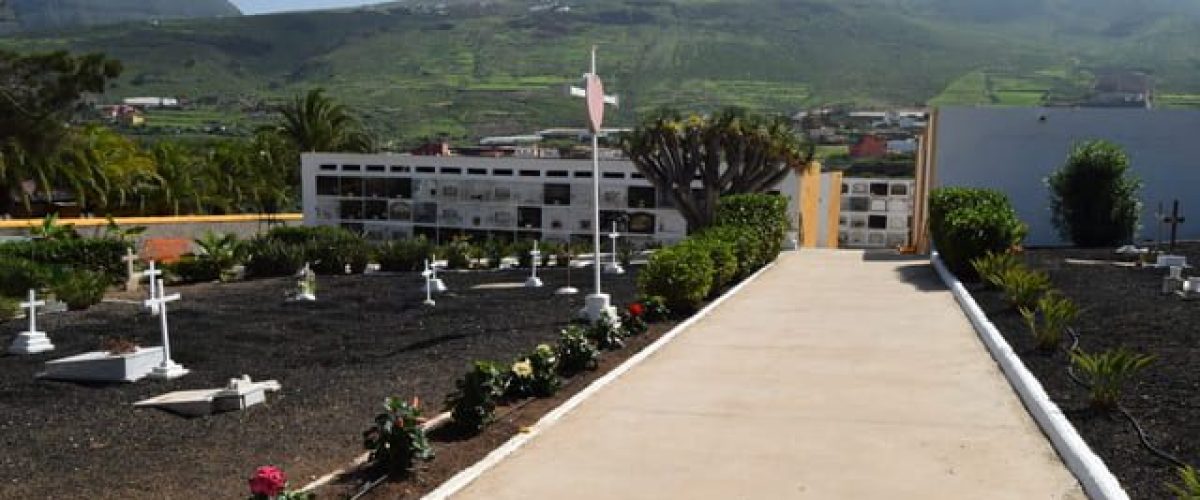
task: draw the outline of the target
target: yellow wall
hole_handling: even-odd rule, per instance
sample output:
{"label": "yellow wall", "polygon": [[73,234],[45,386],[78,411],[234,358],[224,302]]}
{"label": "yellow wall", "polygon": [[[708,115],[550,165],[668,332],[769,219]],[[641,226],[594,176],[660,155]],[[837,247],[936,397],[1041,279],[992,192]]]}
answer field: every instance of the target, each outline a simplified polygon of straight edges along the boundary
{"label": "yellow wall", "polygon": [[[159,217],[121,217],[115,218],[116,223],[123,226],[128,225],[143,225],[147,226],[169,224],[233,223],[238,222],[260,222],[269,220],[280,221],[298,221],[302,219],[302,214],[295,213],[275,214],[270,216],[259,214],[222,215],[165,216]],[[72,225],[76,227],[84,227],[107,226],[108,220],[104,218],[80,218],[76,219],[60,219],[58,223],[64,225]],[[0,229],[23,229],[40,225],[43,219],[20,219],[16,220],[0,220]]]}

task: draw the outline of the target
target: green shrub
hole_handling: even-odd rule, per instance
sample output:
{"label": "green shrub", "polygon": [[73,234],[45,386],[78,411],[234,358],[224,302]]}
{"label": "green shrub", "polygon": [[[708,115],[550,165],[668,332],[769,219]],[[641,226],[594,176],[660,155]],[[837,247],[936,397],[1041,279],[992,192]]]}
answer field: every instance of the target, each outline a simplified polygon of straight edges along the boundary
{"label": "green shrub", "polygon": [[400,240],[389,241],[376,249],[376,258],[382,271],[393,272],[404,272],[419,271],[423,269],[425,259],[429,258],[433,251],[433,245],[423,236]]}
{"label": "green shrub", "polygon": [[984,255],[971,260],[972,267],[980,278],[991,288],[996,289],[1001,288],[1003,280],[1003,275],[1010,270],[1018,267],[1022,265],[1016,255],[1010,252],[989,252]]}
{"label": "green shrub", "polygon": [[742,194],[721,197],[716,214],[716,225],[748,228],[756,233],[763,264],[772,260],[780,253],[787,232],[791,226],[787,210],[789,199],[783,196],[766,194]]}
{"label": "green shrub", "polygon": [[462,430],[474,433],[481,431],[494,417],[494,412],[498,398],[505,394],[507,382],[504,376],[505,371],[493,362],[483,361],[475,361],[471,370],[456,382],[456,391],[447,397],[446,404],[451,411],[454,422]]}
{"label": "green shrub", "polygon": [[571,325],[560,332],[557,348],[559,362],[558,366],[559,372],[565,376],[570,376],[582,371],[596,368],[599,351],[587,338],[587,331],[579,325]]}
{"label": "green shrub", "polygon": [[1177,500],[1200,500],[1200,475],[1191,465],[1179,467],[1175,471],[1179,479],[1179,484],[1167,484],[1167,487]]}
{"label": "green shrub", "polygon": [[1063,336],[1066,330],[1078,315],[1079,311],[1077,306],[1069,299],[1056,292],[1047,293],[1038,300],[1036,310],[1024,307],[1018,309],[1034,337],[1039,349],[1046,351],[1052,351],[1061,345]]}
{"label": "green shrub", "polygon": [[737,265],[737,276],[745,277],[769,263],[772,257],[766,253],[759,239],[758,232],[748,227],[727,225],[711,227],[705,230],[697,236],[732,243]]}
{"label": "green shrub", "polygon": [[1130,159],[1122,148],[1110,142],[1100,140],[1080,143],[1073,148],[1065,165],[1048,177],[1047,184],[1050,190],[1050,202],[1053,222],[1062,238],[1082,247],[1115,246],[1132,242],[1136,231],[1140,208],[1138,197],[1142,182],[1130,176]]}
{"label": "green shrub", "polygon": [[125,265],[121,259],[126,253],[127,245],[119,240],[104,238],[77,238],[57,240],[43,240],[0,243],[0,260],[7,258],[24,259],[43,266],[68,267],[103,272],[113,281],[124,281],[126,272]]}
{"label": "green shrub", "polygon": [[384,404],[384,411],[375,417],[375,424],[363,433],[364,448],[370,451],[369,458],[390,471],[405,473],[410,472],[417,460],[431,460],[434,455],[433,450],[428,441],[422,426],[423,419],[418,399],[414,398],[411,403],[395,397],[388,397]]}
{"label": "green shrub", "polygon": [[1148,355],[1140,355],[1123,347],[1096,354],[1090,354],[1080,350],[1071,353],[1072,365],[1089,387],[1089,402],[1094,408],[1109,410],[1117,407],[1123,387],[1139,372],[1151,364],[1154,358]]}
{"label": "green shrub", "polygon": [[602,317],[590,325],[587,330],[587,338],[600,349],[605,350],[614,350],[622,348],[624,345],[621,328],[606,317]]}
{"label": "green shrub", "polygon": [[468,269],[471,267],[472,259],[477,252],[474,246],[470,242],[470,238],[463,236],[456,236],[452,238],[451,242],[442,247],[441,252],[447,260],[447,269]]}
{"label": "green shrub", "polygon": [[1031,309],[1037,306],[1038,301],[1050,290],[1051,286],[1050,280],[1047,274],[1022,267],[1016,267],[1000,273],[1000,287],[1010,305],[1016,309],[1024,308]]}
{"label": "green shrub", "polygon": [[618,242],[617,249],[617,258],[620,265],[626,268],[630,267],[632,265],[632,261],[635,254],[635,248],[631,243],[626,240],[622,240]]}
{"label": "green shrub", "polygon": [[500,267],[504,258],[508,256],[508,252],[509,248],[507,244],[501,240],[493,239],[485,242],[482,249],[483,255],[486,259],[486,267],[496,269]]}
{"label": "green shrub", "polygon": [[970,264],[971,260],[991,253],[1003,253],[1020,244],[1027,232],[1027,228],[1017,217],[1006,197],[1000,192],[984,189],[950,187],[934,189],[930,197],[930,233],[936,247],[947,267],[961,279],[974,282],[978,277]]}
{"label": "green shrub", "polygon": [[648,329],[648,325],[645,319],[646,313],[646,308],[641,302],[635,302],[628,305],[624,310],[620,311],[620,315],[621,327],[623,331],[623,336],[629,337],[644,334]]}
{"label": "green shrub", "polygon": [[41,289],[46,281],[46,268],[26,259],[6,257],[0,257],[0,296],[19,297],[25,297],[29,289]]}
{"label": "green shrub", "polygon": [[262,238],[256,238],[250,242],[250,254],[246,264],[246,274],[257,277],[267,277],[290,276],[303,267],[306,260],[306,250],[303,245],[288,243],[281,241]]}
{"label": "green shrub", "polygon": [[647,322],[654,322],[663,321],[669,319],[671,315],[670,308],[667,306],[665,298],[661,296],[643,296],[637,301],[643,306],[644,310],[643,316]]}
{"label": "green shrub", "polygon": [[108,276],[103,273],[81,269],[64,268],[58,271],[52,279],[51,290],[55,297],[66,303],[69,310],[83,310],[101,302],[108,287],[111,282]]}
{"label": "green shrub", "polygon": [[656,251],[638,275],[638,290],[644,296],[661,296],[672,311],[691,311],[697,309],[709,294],[713,286],[715,271],[711,255],[698,247],[677,245]]}
{"label": "green shrub", "polygon": [[739,263],[734,252],[735,246],[734,242],[727,241],[705,234],[689,238],[679,244],[681,246],[693,246],[698,251],[707,253],[713,264],[713,280],[710,293],[715,294],[735,280],[739,273]]}
{"label": "green shrub", "polygon": [[0,295],[0,322],[10,320],[16,317],[20,310],[20,305],[21,300],[16,298],[8,297]]}
{"label": "green shrub", "polygon": [[314,240],[305,245],[306,261],[311,262],[312,270],[319,274],[339,275],[348,273],[357,274],[364,272],[370,258],[371,247],[363,238],[346,230],[342,235],[334,238]]}
{"label": "green shrub", "polygon": [[510,369],[507,396],[517,398],[532,396],[537,397],[550,397],[561,387],[561,380],[557,374],[558,366],[558,358],[553,348],[545,344],[539,344],[532,353],[516,361]]}
{"label": "green shrub", "polygon": [[217,280],[222,277],[222,270],[216,261],[202,258],[196,255],[190,253],[182,256],[177,262],[169,264],[165,266],[167,272],[175,276],[181,281],[186,283],[209,282]]}
{"label": "green shrub", "polygon": [[229,281],[233,280],[232,271],[234,267],[244,262],[247,249],[234,233],[218,234],[210,231],[194,241],[198,249],[195,257],[210,267],[217,270],[217,277],[223,281]]}

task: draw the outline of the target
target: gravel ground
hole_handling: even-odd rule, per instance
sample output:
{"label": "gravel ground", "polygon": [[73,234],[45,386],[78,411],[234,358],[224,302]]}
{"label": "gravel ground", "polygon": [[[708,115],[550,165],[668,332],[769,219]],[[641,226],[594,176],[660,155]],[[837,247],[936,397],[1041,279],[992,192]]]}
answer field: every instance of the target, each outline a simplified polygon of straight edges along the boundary
{"label": "gravel ground", "polygon": [[[552,291],[565,282],[563,270],[539,270],[546,288],[471,290],[475,284],[522,282],[528,273],[517,271],[445,272],[452,294],[439,297],[436,309],[422,308],[423,282],[417,275],[321,277],[318,303],[284,303],[283,293],[292,287],[292,279],[271,279],[225,284],[203,284],[168,288],[184,297],[170,309],[173,359],[194,371],[180,380],[94,385],[34,380],[44,361],[97,349],[103,336],[130,336],[144,345],[159,345],[158,321],[131,304],[105,303],[86,311],[47,315],[38,324],[49,333],[58,350],[33,357],[0,356],[0,498],[240,498],[247,495],[245,480],[257,465],[276,464],[286,469],[294,487],[342,466],[361,451],[360,435],[377,412],[384,397],[418,395],[425,402],[440,402],[472,359],[508,360],[542,342],[551,341],[582,305],[583,296],[553,296]],[[283,390],[268,395],[267,403],[246,411],[189,419],[155,409],[134,409],[132,402],[170,391],[224,386],[226,379],[246,374],[257,380],[276,379]],[[618,278],[606,277],[607,289],[619,305],[634,299],[636,271]],[[6,344],[24,326],[19,321],[0,324],[0,340]],[[575,285],[585,288],[588,273],[574,271]]]}

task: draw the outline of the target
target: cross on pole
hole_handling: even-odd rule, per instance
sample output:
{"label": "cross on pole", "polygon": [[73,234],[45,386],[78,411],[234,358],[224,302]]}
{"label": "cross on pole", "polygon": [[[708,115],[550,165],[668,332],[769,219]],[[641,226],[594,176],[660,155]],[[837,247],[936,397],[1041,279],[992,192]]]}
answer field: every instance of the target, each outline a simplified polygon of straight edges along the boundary
{"label": "cross on pole", "polygon": [[158,310],[162,340],[162,349],[163,353],[160,365],[152,370],[150,376],[163,379],[171,379],[184,375],[190,371],[175,363],[171,358],[170,348],[167,304],[181,299],[181,295],[177,293],[168,296],[165,292],[165,282],[161,279],[151,282],[151,289],[157,288],[156,297],[145,301],[146,306]]}
{"label": "cross on pole", "polygon": [[429,259],[425,259],[424,271],[420,274],[425,278],[426,287],[426,298],[423,303],[428,306],[434,306],[435,302],[432,298],[432,288],[433,272],[431,269]]}
{"label": "cross on pole", "polygon": [[140,285],[140,279],[141,275],[135,271],[135,263],[138,259],[137,254],[133,251],[132,247],[126,247],[126,253],[121,260],[126,263],[127,271],[126,291],[130,292],[137,291]]}
{"label": "cross on pole", "polygon": [[538,244],[537,240],[533,240],[533,249],[529,252],[531,259],[531,277],[527,279],[525,286],[531,288],[535,288],[543,286],[542,281],[537,276],[537,269],[541,256],[541,252],[538,248]]}
{"label": "cross on pole", "polygon": [[36,296],[36,292],[33,288],[28,291],[28,301],[20,303],[20,307],[27,309],[27,314],[29,321],[29,332],[34,334],[38,333],[36,322],[37,312],[37,307],[46,305],[45,300],[37,300]]}
{"label": "cross on pole", "polygon": [[1171,225],[1169,250],[1173,251],[1175,249],[1177,238],[1177,231],[1178,225],[1186,222],[1186,218],[1179,214],[1179,200],[1175,199],[1173,202],[1172,214],[1169,216],[1163,217],[1162,222]]}
{"label": "cross on pole", "polygon": [[585,84],[584,88],[570,87],[570,95],[585,98],[589,120],[589,129],[592,136],[593,182],[593,259],[595,291],[592,297],[592,304],[584,310],[592,321],[599,320],[601,313],[607,313],[610,308],[607,296],[601,292],[601,255],[599,204],[599,186],[600,178],[598,154],[598,135],[602,127],[605,104],[619,106],[619,97],[605,94],[603,84],[596,70],[596,47],[592,46],[590,72],[584,75]]}
{"label": "cross on pole", "polygon": [[148,278],[149,285],[149,298],[145,302],[146,306],[150,309],[151,313],[155,315],[159,315],[159,302],[153,302],[158,297],[156,283],[162,275],[162,271],[157,269],[155,261],[151,260],[147,269],[141,272],[140,276]]}

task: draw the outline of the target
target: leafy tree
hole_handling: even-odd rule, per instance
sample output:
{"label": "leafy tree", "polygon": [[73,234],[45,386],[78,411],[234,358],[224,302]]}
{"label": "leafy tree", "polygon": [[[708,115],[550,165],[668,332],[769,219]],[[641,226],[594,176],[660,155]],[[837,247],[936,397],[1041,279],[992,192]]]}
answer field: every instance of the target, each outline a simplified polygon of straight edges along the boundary
{"label": "leafy tree", "polygon": [[1129,175],[1130,163],[1129,157],[1121,147],[1108,141],[1098,140],[1081,143],[1074,147],[1065,165],[1047,178],[1053,222],[1062,238],[1070,240],[1077,246],[1086,247],[1112,246],[1130,242],[1136,231],[1140,208],[1138,197],[1141,182]]}
{"label": "leafy tree", "polygon": [[[71,55],[64,51],[27,55],[0,50],[0,213],[12,213],[12,197],[25,182],[34,181],[38,189],[48,195],[57,186],[70,186],[83,196],[93,178],[89,170],[81,170],[71,161],[72,155],[63,152],[73,130],[69,124],[79,108],[82,94],[102,92],[108,82],[121,74],[120,63],[101,54]],[[21,188],[20,193],[28,207],[30,192]]]}
{"label": "leafy tree", "polygon": [[282,121],[275,129],[284,136],[290,139],[298,150],[304,152],[371,152],[376,149],[373,138],[364,131],[358,119],[351,115],[347,107],[335,102],[324,93],[324,89],[318,88],[310,91],[303,96],[295,96],[292,102],[281,109]]}
{"label": "leafy tree", "polygon": [[[728,109],[708,117],[693,114],[685,118],[673,111],[661,111],[622,139],[621,145],[636,167],[657,189],[670,195],[693,233],[714,224],[718,199],[727,195],[764,192],[776,186],[788,173],[791,168],[811,160],[813,149],[804,147],[786,119],[781,117],[769,118],[751,115],[737,109]],[[699,179],[702,186],[697,193],[692,192],[693,179]]]}

